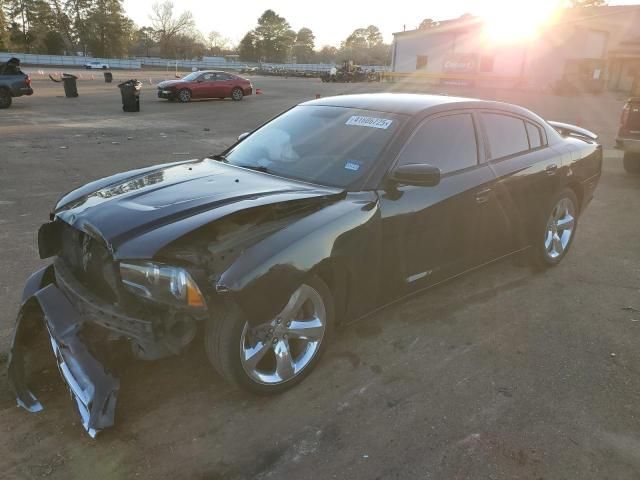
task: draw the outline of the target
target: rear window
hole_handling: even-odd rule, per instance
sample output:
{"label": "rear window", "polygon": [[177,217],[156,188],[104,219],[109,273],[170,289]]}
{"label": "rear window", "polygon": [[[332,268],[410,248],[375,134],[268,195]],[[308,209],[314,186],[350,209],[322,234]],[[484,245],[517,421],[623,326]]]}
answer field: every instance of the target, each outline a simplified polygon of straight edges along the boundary
{"label": "rear window", "polygon": [[539,128],[530,122],[526,122],[526,128],[529,140],[530,147],[531,149],[538,148],[543,145],[542,139],[541,132]]}
{"label": "rear window", "polygon": [[507,115],[490,113],[481,113],[491,152],[491,158],[494,159],[505,157],[529,150],[529,142],[525,122],[521,119]]}

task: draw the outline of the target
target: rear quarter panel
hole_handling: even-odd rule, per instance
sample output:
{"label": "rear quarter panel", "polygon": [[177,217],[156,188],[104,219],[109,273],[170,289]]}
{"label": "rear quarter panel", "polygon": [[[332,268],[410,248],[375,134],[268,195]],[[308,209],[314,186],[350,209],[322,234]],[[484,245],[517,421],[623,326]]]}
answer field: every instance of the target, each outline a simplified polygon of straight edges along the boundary
{"label": "rear quarter panel", "polygon": [[564,143],[566,149],[569,153],[570,159],[566,176],[568,186],[577,190],[580,203],[581,211],[585,208],[593,196],[601,175],[603,157],[602,146],[594,141],[584,140],[580,138],[567,137]]}

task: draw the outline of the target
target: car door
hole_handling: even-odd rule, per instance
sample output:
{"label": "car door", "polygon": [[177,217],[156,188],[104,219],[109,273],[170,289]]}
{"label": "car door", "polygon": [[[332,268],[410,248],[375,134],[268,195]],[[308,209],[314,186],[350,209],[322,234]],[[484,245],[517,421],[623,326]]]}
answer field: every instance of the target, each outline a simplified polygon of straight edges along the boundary
{"label": "car door", "polygon": [[383,269],[387,288],[382,289],[391,297],[401,291],[425,287],[463,271],[485,258],[485,252],[504,227],[504,219],[499,215],[493,191],[496,176],[485,161],[484,150],[474,114],[469,111],[459,111],[429,117],[417,127],[398,156],[395,164],[428,163],[441,169],[441,182],[433,187],[399,185],[389,186],[379,193],[383,251]]}
{"label": "car door", "polygon": [[208,98],[210,91],[213,78],[214,78],[212,73],[203,73],[193,81],[189,83],[188,87],[190,88],[192,94],[192,98]]}
{"label": "car door", "polygon": [[223,73],[218,73],[216,77],[216,93],[215,97],[226,98],[231,96],[231,91],[234,85],[233,78],[229,74]]}
{"label": "car door", "polygon": [[531,236],[548,204],[560,186],[562,177],[566,174],[566,163],[563,159],[564,152],[558,152],[548,146],[544,128],[535,121],[506,112],[491,110],[478,113],[486,140],[490,164],[497,177],[495,190],[498,202],[508,218],[508,232],[503,239],[507,241],[503,248],[509,251],[514,251],[528,246],[531,242]]}

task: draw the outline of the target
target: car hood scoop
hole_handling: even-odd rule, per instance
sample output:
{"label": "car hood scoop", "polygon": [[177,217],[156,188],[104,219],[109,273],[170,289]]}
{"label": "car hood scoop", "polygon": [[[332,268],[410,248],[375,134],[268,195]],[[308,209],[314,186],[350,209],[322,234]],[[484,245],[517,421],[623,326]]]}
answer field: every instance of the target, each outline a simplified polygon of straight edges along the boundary
{"label": "car hood scoop", "polygon": [[[57,218],[104,241],[116,257],[150,257],[160,248],[177,238],[205,224],[238,211],[275,203],[317,198],[321,199],[341,194],[342,190],[329,187],[318,186],[237,167],[209,159],[172,165],[122,178],[93,191],[80,195],[68,194],[58,205],[55,212]],[[135,252],[123,247],[129,243],[137,245]]]}

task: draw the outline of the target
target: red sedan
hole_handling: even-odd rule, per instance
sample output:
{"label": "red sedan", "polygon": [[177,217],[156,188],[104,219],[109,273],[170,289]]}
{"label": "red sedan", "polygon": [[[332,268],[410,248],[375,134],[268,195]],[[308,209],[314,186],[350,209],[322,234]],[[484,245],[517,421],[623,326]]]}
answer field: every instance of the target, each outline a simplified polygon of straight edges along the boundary
{"label": "red sedan", "polygon": [[217,71],[198,71],[190,74],[181,79],[165,81],[158,84],[158,97],[170,100],[177,100],[184,103],[191,101],[191,99],[208,98],[230,98],[235,101],[240,101],[246,95],[251,95],[253,91],[253,87],[250,80],[241,77],[227,72]]}

